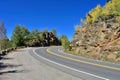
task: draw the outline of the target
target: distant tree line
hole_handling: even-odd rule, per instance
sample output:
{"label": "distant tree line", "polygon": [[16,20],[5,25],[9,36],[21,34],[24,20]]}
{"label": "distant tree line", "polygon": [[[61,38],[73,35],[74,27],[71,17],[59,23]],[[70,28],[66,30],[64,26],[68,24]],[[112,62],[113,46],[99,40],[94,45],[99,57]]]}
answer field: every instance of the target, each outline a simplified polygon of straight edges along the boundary
{"label": "distant tree line", "polygon": [[68,38],[64,35],[60,36],[58,39],[57,34],[57,33],[56,29],[51,29],[53,30],[49,32],[47,29],[46,29],[42,31],[37,30],[39,29],[34,29],[34,30],[30,32],[25,26],[20,25],[16,25],[16,26],[13,32],[11,39],[9,40],[7,36],[7,31],[4,25],[4,22],[1,22],[0,25],[0,50],[3,50],[8,48],[15,47],[25,46],[28,47],[26,46],[33,47],[48,46],[54,45],[56,46],[61,45],[66,49],[70,48],[69,47],[70,42],[69,42]]}
{"label": "distant tree line", "polygon": [[12,43],[14,47],[23,46],[35,47],[44,46],[56,45],[60,45],[61,43],[57,36],[56,31],[54,28],[51,32],[48,32],[48,30],[40,31],[37,29],[36,29],[31,32],[25,27],[20,25],[17,25],[14,30],[13,33],[11,40]]}

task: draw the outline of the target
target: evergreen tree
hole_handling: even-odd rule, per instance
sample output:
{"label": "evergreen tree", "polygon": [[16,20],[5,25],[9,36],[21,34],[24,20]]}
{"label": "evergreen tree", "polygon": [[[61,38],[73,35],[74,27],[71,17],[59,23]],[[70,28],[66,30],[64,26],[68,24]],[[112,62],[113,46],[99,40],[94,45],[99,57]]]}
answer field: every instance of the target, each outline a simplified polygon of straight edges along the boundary
{"label": "evergreen tree", "polygon": [[26,27],[19,25],[17,25],[14,30],[12,37],[12,40],[13,46],[17,47],[18,46],[25,46],[25,41],[27,40],[27,36],[29,33],[28,29]]}

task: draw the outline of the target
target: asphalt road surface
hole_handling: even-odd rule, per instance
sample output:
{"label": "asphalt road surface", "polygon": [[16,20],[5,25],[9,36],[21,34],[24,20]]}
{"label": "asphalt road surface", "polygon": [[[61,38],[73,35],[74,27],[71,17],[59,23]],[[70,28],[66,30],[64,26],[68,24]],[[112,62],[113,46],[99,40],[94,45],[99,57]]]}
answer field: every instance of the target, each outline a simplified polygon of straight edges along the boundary
{"label": "asphalt road surface", "polygon": [[[73,76],[62,71],[58,70],[58,69],[48,65],[48,64],[42,62],[41,58],[37,57],[33,52],[34,49],[37,49],[35,48],[23,48],[25,49],[20,49],[13,52],[10,52],[8,55],[1,57],[0,62],[0,80],[82,80],[82,79],[75,76]],[[32,57],[31,55],[32,53]]]}
{"label": "asphalt road surface", "polygon": [[78,56],[72,55],[66,53],[61,50],[63,48],[59,47],[50,47],[48,48],[38,48],[33,51],[33,52],[35,52],[30,54],[36,58],[36,59],[40,60],[50,66],[66,73],[71,75],[82,79],[83,80],[120,80],[120,64],[116,64],[107,62],[104,62],[96,60],[89,59]]}

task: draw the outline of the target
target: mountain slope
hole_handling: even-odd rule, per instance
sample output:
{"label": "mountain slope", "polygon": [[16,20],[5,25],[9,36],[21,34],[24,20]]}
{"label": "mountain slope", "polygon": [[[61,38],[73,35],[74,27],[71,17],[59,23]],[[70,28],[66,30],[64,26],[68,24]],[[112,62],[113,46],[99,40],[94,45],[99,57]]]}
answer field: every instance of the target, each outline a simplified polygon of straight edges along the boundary
{"label": "mountain slope", "polygon": [[[119,5],[120,1],[118,0],[113,0],[110,2],[106,3],[106,4],[103,8],[99,6],[98,6],[94,9],[89,12],[86,16],[86,20],[85,20],[83,25],[81,26],[83,27],[77,27],[77,28],[70,46],[72,47],[72,51],[75,51],[76,54],[87,55],[95,59],[107,60],[108,61],[120,62],[120,14],[120,7]],[[111,11],[112,9],[112,13]]]}

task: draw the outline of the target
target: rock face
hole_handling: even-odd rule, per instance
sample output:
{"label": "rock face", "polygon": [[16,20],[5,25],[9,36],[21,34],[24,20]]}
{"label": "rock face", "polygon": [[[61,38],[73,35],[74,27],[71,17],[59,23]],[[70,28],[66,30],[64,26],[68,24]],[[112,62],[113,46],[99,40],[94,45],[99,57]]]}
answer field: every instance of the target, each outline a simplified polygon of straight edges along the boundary
{"label": "rock face", "polygon": [[56,45],[60,45],[60,42],[56,36],[51,32],[45,32],[47,33],[43,33],[43,38],[44,38],[43,42],[44,42],[43,46],[46,45],[44,46]]}
{"label": "rock face", "polygon": [[26,43],[27,46],[32,47],[37,47],[44,46],[57,45],[55,46],[60,45],[61,42],[59,40],[52,32],[45,32],[43,33],[42,34],[42,40],[37,38],[34,39],[34,38]]}
{"label": "rock face", "polygon": [[100,56],[98,57],[100,57],[107,54],[107,55],[111,55],[112,54],[116,56],[116,54],[120,54],[120,22],[117,22],[116,19],[117,16],[113,16],[111,19],[103,20],[99,19],[101,20],[97,20],[99,21],[95,23],[90,25],[91,24],[85,25],[83,26],[78,28],[75,33],[73,39],[73,41],[71,43],[72,51],[73,49],[76,53],[80,52],[79,53],[85,54],[89,53],[87,54],[96,54]]}

